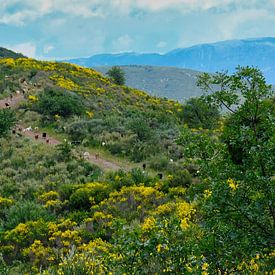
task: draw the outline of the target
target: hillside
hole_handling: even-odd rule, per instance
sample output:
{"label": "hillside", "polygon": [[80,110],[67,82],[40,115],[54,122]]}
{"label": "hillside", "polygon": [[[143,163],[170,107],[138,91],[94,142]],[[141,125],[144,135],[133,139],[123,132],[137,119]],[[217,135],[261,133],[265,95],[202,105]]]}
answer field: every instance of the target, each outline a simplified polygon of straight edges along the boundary
{"label": "hillside", "polygon": [[88,67],[120,65],[140,65],[163,66],[169,66],[182,68],[186,68],[199,71],[214,72],[222,70],[229,70],[229,72],[233,72],[237,65],[244,66],[256,66],[262,70],[268,82],[274,85],[275,81],[275,66],[273,61],[275,60],[275,38],[261,38],[237,40],[232,40],[208,44],[194,45],[196,46],[174,50],[165,54],[144,54],[130,53],[110,54],[96,55],[89,58],[72,59],[70,62]]}
{"label": "hillside", "polygon": [[[197,77],[200,73],[196,71],[186,69],[182,69],[170,67],[147,66],[135,65],[130,66],[121,66],[121,67],[125,73],[126,81],[126,85],[134,88],[148,92],[149,94],[161,97],[165,97],[177,100],[182,101],[191,97],[198,96],[202,95],[202,90],[196,86]],[[106,66],[104,67],[94,67],[94,69],[105,74],[111,67]]]}
{"label": "hillside", "polygon": [[17,53],[8,49],[1,47],[0,48],[0,58],[24,58],[24,55],[20,54],[22,53]]}
{"label": "hillside", "polygon": [[[258,70],[251,68],[240,68],[233,77],[209,74],[199,79],[202,87],[212,87],[216,84],[217,91],[210,95],[206,101],[202,98],[194,98],[183,104],[173,100],[155,97],[136,89],[117,85],[97,71],[71,64],[55,62],[45,62],[24,58],[2,58],[0,62],[0,171],[0,274],[60,275],[117,274],[225,274],[245,273],[271,274],[274,269],[274,168],[275,160],[274,135],[275,99]],[[222,118],[217,106],[227,106],[229,112]],[[220,92],[221,82],[225,89]]]}
{"label": "hillside", "polygon": [[[105,148],[114,154],[127,156],[136,161],[150,158],[156,152],[164,150],[165,140],[169,145],[172,137],[176,138],[179,123],[182,119],[182,105],[175,101],[150,96],[144,92],[131,88],[114,85],[109,79],[104,77],[96,71],[65,63],[41,62],[30,59],[0,59],[1,73],[0,82],[2,89],[0,96],[4,97],[18,90],[22,90],[29,93],[34,102],[29,106],[32,110],[42,114],[32,123],[38,123],[41,118],[45,125],[54,123],[56,129],[61,130],[64,126],[66,134],[70,135],[72,139],[91,145],[98,146],[104,142],[106,144]],[[62,95],[66,90],[71,92],[64,95],[64,103],[58,92]],[[60,101],[61,106],[56,106],[55,99]],[[56,99],[48,98],[46,91]],[[167,124],[172,125],[168,132],[166,128]],[[43,99],[45,106],[39,106]],[[47,102],[52,100],[52,106]],[[152,147],[152,137],[154,137],[154,142]],[[177,151],[172,154],[180,155]],[[44,95],[41,100],[35,101]]]}

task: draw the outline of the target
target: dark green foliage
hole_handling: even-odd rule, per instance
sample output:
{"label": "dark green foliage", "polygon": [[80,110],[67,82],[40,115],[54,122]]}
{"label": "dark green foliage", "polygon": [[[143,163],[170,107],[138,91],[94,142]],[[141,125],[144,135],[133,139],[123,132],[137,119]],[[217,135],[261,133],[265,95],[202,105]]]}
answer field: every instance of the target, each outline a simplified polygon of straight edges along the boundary
{"label": "dark green foliage", "polygon": [[25,56],[23,54],[14,52],[5,48],[0,47],[0,58],[24,58]]}
{"label": "dark green foliage", "polygon": [[125,74],[123,70],[119,67],[117,66],[115,66],[111,68],[107,73],[108,76],[113,79],[114,83],[118,85],[124,85],[125,83]]}
{"label": "dark green foliage", "polygon": [[111,190],[110,186],[108,184],[94,183],[90,183],[92,184],[87,184],[82,186],[78,186],[78,189],[74,191],[71,195],[69,199],[69,203],[72,208],[75,209],[80,209],[89,210],[92,204],[97,204],[104,199],[107,198]]}
{"label": "dark green foliage", "polygon": [[199,128],[212,129],[216,127],[219,120],[220,120],[220,116],[218,108],[216,106],[212,106],[205,101],[203,97],[199,97],[201,98],[192,98],[187,101],[184,105],[183,108],[182,116],[185,123],[187,123],[190,128]]}
{"label": "dark green foliage", "polygon": [[[202,206],[204,217],[204,225],[208,233],[209,247],[206,252],[211,260],[222,272],[229,269],[241,258],[254,255],[261,250],[271,251],[274,244],[274,200],[274,180],[272,176],[274,172],[274,150],[274,109],[270,107],[269,98],[271,94],[270,86],[266,84],[261,72],[257,69],[248,67],[242,68],[238,67],[236,73],[231,76],[221,73],[211,76],[206,74],[201,77],[199,84],[210,92],[208,100],[214,104],[226,107],[230,113],[226,120],[220,141],[209,134],[203,134],[199,132],[192,133],[186,129],[181,139],[181,144],[186,144],[185,153],[197,160],[200,165],[199,175],[204,180],[207,191],[204,195],[205,201]],[[213,84],[218,84],[219,89],[213,91]],[[227,257],[223,259],[225,252]]]}
{"label": "dark green foliage", "polygon": [[15,123],[15,116],[14,111],[7,109],[1,109],[0,112],[0,137],[7,135],[7,134],[14,125]]}
{"label": "dark green foliage", "polygon": [[145,119],[146,118],[138,118],[140,119],[135,119],[130,122],[129,125],[129,129],[136,135],[138,140],[140,141],[144,141],[149,140],[152,135],[152,132],[150,127],[148,123]]}
{"label": "dark green foliage", "polygon": [[32,201],[22,201],[18,202],[9,208],[6,212],[5,218],[6,220],[6,227],[7,229],[11,229],[15,227],[20,223],[25,223],[29,221],[35,221],[41,219],[45,220],[49,220],[53,218],[51,215],[43,206]]}
{"label": "dark green foliage", "polygon": [[38,100],[36,104],[34,105],[34,109],[45,116],[48,116],[53,119],[55,115],[58,115],[66,118],[73,115],[80,115],[84,112],[83,107],[84,107],[79,98],[75,95],[71,93],[59,90],[47,89],[43,93],[39,94]]}

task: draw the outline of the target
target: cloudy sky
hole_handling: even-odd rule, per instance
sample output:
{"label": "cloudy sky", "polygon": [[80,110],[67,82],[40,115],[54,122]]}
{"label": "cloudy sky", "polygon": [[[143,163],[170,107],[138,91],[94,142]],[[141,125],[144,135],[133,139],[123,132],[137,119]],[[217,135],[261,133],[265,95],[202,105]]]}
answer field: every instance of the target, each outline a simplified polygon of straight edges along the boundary
{"label": "cloudy sky", "polygon": [[142,52],[166,52],[176,48],[190,46],[195,44],[213,42],[222,40],[270,36],[275,38],[275,0],[0,0],[0,45],[23,53],[28,56],[43,59],[58,59],[76,57],[85,57],[100,53],[114,53],[127,51]]}

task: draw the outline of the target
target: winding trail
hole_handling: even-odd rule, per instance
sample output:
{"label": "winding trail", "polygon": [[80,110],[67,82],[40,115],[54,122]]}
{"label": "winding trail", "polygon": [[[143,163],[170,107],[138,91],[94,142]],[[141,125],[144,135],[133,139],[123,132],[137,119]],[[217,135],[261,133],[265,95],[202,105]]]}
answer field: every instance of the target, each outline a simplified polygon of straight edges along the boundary
{"label": "winding trail", "polygon": [[[96,154],[92,153],[87,149],[88,154],[85,155],[85,160],[100,167],[103,171],[116,171],[120,169],[128,171],[131,167],[125,167],[125,165],[113,162],[108,160],[104,158],[99,154]],[[45,144],[49,146],[55,146],[62,143],[61,142],[61,141],[55,138],[50,136],[47,134],[46,138],[43,138],[42,135],[44,133],[37,131],[39,130],[32,129],[31,131],[25,130],[28,129],[21,125],[16,124],[15,131],[20,134],[29,138],[30,138],[36,142],[44,143]],[[0,100],[0,109],[9,108],[15,108],[25,99],[22,93],[21,93],[19,94],[14,95],[12,99],[10,98],[11,97]],[[6,106],[6,103],[8,103],[9,107]]]}

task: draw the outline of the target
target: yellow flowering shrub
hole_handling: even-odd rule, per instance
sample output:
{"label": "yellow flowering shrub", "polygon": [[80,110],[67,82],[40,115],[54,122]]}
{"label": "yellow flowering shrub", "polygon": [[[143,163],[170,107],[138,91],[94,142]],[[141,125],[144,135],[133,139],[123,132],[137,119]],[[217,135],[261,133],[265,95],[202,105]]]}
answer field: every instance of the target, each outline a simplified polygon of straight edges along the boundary
{"label": "yellow flowering shrub", "polygon": [[44,267],[53,262],[54,262],[56,257],[53,249],[49,247],[44,246],[44,244],[39,240],[34,240],[34,241],[29,247],[24,249],[22,253],[24,256],[28,256],[30,260],[30,262],[35,266],[33,267],[39,268]]}
{"label": "yellow flowering shrub", "polygon": [[49,230],[49,240],[53,246],[54,246],[58,249],[63,249],[63,251],[68,252],[68,249],[74,245],[80,244],[81,242],[80,232],[76,229],[76,223],[72,221],[69,219],[63,219],[58,223],[50,222],[48,226]]}
{"label": "yellow flowering shrub", "polygon": [[86,244],[83,244],[75,251],[72,249],[68,255],[69,256],[64,257],[60,263],[59,262],[57,273],[62,275],[71,274],[80,274],[80,272],[83,274],[107,274],[107,268],[105,260],[112,255],[117,256],[114,254],[109,253],[110,249],[111,249],[111,245],[105,241],[99,238],[96,239]]}
{"label": "yellow flowering shrub", "polygon": [[142,223],[142,227],[141,227],[144,232],[147,232],[152,230],[153,229],[154,229],[156,222],[155,218],[153,217],[149,217],[145,219],[143,225]]}
{"label": "yellow flowering shrub", "polygon": [[109,198],[105,200],[99,205],[99,209],[100,209],[104,212],[109,213],[115,216],[119,216],[127,219],[131,219],[138,216],[141,220],[151,209],[161,204],[164,199],[164,194],[156,189],[152,187],[148,187],[141,185],[140,186],[122,187],[123,188],[119,191],[112,192],[109,196]]}
{"label": "yellow flowering shrub", "polygon": [[53,74],[50,78],[52,80],[59,86],[62,88],[69,90],[76,90],[80,89],[80,87],[70,79],[63,76],[61,76],[57,74]]}
{"label": "yellow flowering shrub", "polygon": [[8,207],[14,204],[14,200],[9,198],[5,198],[0,196],[0,208]]}
{"label": "yellow flowering shrub", "polygon": [[38,100],[37,96],[33,95],[30,95],[29,94],[28,99],[30,102],[34,102],[38,101]]}

